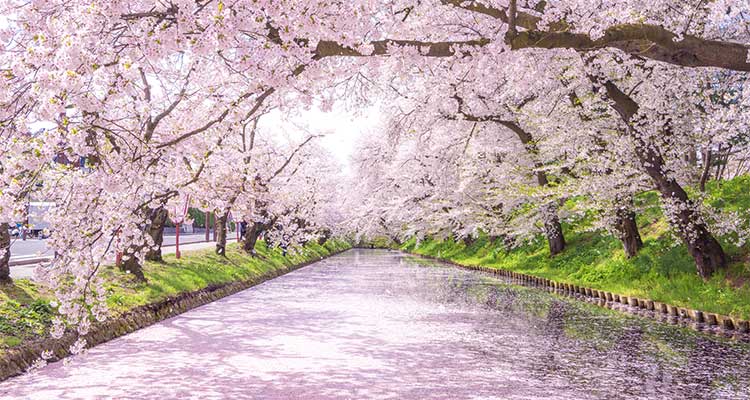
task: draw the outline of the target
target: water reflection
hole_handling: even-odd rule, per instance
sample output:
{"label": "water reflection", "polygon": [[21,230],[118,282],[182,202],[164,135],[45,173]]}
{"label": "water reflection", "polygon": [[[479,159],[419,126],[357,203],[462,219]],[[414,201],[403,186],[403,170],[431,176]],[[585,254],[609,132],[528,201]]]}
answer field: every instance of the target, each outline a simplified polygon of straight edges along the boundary
{"label": "water reflection", "polygon": [[[491,340],[493,335],[509,329],[516,335],[535,340],[536,346],[519,349],[516,342],[492,341],[493,347],[502,349],[503,357],[512,357],[519,369],[528,368],[536,379],[542,382],[562,379],[570,385],[560,392],[561,397],[590,396],[595,398],[750,399],[750,346],[674,326],[661,324],[646,319],[629,316],[535,289],[509,285],[504,279],[478,272],[450,271],[446,280],[438,274],[431,274],[428,278],[444,282],[443,293],[452,298],[468,297],[467,303],[474,302],[496,312],[495,317],[509,322],[503,327],[493,325],[497,330],[486,333]],[[441,263],[417,258],[409,258],[416,265],[439,267]]]}
{"label": "water reflection", "polygon": [[107,398],[148,399],[181,398],[219,399],[226,398],[302,399],[357,398],[408,399],[733,399],[750,398],[750,349],[748,345],[623,314],[539,290],[509,285],[493,276],[383,250],[354,250],[321,262],[101,346],[74,360],[71,365],[54,364],[39,372],[1,383],[0,398],[50,399]]}

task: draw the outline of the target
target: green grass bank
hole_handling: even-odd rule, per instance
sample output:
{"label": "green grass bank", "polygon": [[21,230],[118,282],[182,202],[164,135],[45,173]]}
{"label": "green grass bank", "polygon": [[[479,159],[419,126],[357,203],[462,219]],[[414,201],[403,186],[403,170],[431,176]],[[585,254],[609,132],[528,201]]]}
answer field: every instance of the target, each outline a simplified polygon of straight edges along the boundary
{"label": "green grass bank", "polygon": [[[413,239],[397,247],[404,251],[446,259],[465,265],[479,265],[508,270],[620,294],[650,299],[682,307],[727,315],[743,319],[750,319],[750,245],[735,246],[735,237],[719,237],[730,259],[729,268],[714,275],[711,279],[704,281],[697,275],[694,262],[683,245],[677,245],[659,208],[658,196],[650,191],[635,199],[639,208],[638,223],[645,246],[635,258],[626,259],[621,243],[616,238],[603,232],[587,230],[591,222],[588,216],[573,218],[563,225],[568,245],[564,252],[554,257],[550,257],[546,242],[541,238],[535,242],[507,250],[500,241],[493,243],[484,234],[472,242],[427,239],[419,243]],[[750,215],[750,177],[741,177],[731,181],[712,182],[705,198],[706,203],[718,208]],[[571,199],[565,206],[568,211],[575,211],[576,201]]]}
{"label": "green grass bank", "polygon": [[[165,255],[163,263],[147,262],[144,267],[147,283],[137,283],[128,275],[111,266],[105,267],[101,274],[105,278],[110,312],[114,317],[140,306],[155,303],[180,294],[199,290],[211,286],[253,279],[283,268],[315,260],[350,247],[347,242],[330,240],[323,245],[311,243],[284,256],[279,248],[267,248],[262,240],[256,246],[258,255],[253,257],[239,250],[237,244],[229,244],[226,257],[216,255],[212,249],[183,252],[182,258],[178,260],[172,255]],[[46,337],[56,310],[50,305],[52,298],[44,289],[25,279],[19,279],[8,285],[0,285],[0,353],[19,346],[28,341]]]}

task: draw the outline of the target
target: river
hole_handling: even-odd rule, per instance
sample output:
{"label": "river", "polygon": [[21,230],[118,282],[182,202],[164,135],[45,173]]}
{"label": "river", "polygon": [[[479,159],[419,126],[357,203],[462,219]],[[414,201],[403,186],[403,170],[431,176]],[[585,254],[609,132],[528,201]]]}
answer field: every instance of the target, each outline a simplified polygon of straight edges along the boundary
{"label": "river", "polygon": [[94,348],[66,362],[58,362],[34,372],[0,383],[0,398],[51,399],[439,399],[750,399],[750,345],[597,307],[537,289],[513,286],[485,273],[465,270],[393,251],[357,249],[337,255],[252,288]]}

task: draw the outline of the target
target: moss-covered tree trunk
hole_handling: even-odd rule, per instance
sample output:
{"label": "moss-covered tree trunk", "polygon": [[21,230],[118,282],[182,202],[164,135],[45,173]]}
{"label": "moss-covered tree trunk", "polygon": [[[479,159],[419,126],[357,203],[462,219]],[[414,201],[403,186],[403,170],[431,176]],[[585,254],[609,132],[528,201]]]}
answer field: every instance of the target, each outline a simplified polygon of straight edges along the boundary
{"label": "moss-covered tree trunk", "polygon": [[332,233],[329,229],[325,228],[320,233],[320,235],[318,239],[318,244],[322,246],[323,245],[329,240],[332,234]]}
{"label": "moss-covered tree trunk", "polygon": [[154,246],[146,253],[146,260],[161,262],[163,261],[161,249],[163,242],[165,225],[168,217],[168,211],[163,207],[159,207],[150,211],[150,222],[147,228],[147,233],[154,242]]}
{"label": "moss-covered tree trunk", "polygon": [[[148,223],[144,230],[144,234],[149,235],[154,243],[154,247],[147,250],[146,257],[147,260],[160,262],[163,261],[161,251],[161,246],[163,242],[163,233],[168,213],[164,206],[151,209],[147,209]],[[141,262],[135,255],[143,250],[143,245],[129,247],[124,253],[123,260],[119,267],[122,271],[133,275],[138,281],[145,282],[146,280]]]}
{"label": "moss-covered tree trunk", "polygon": [[7,283],[11,281],[10,274],[10,269],[9,262],[11,254],[10,251],[11,239],[9,231],[9,223],[0,223],[0,283]]}
{"label": "moss-covered tree trunk", "polygon": [[264,228],[264,224],[257,222],[253,222],[252,224],[248,224],[248,227],[244,237],[243,236],[242,249],[249,254],[255,254],[255,246],[259,237],[262,232]]}
{"label": "moss-covered tree trunk", "polygon": [[143,268],[139,260],[134,256],[132,256],[132,252],[131,254],[124,257],[123,261],[120,265],[120,270],[127,273],[131,274],[135,277],[137,281],[142,282],[147,282],[144,273]]}
{"label": "moss-covered tree trunk", "polygon": [[636,220],[636,213],[630,208],[624,207],[618,209],[616,212],[615,227],[618,237],[622,244],[627,258],[633,258],[643,246],[643,242],[639,232]]}
{"label": "moss-covered tree trunk", "polygon": [[216,227],[215,225],[216,233],[216,244],[215,251],[217,255],[225,256],[226,252],[227,238],[227,219],[228,221],[229,209],[219,214],[218,218],[216,218]]}
{"label": "moss-covered tree trunk", "polygon": [[552,256],[559,254],[565,249],[566,243],[563,233],[562,226],[557,211],[558,208],[556,203],[550,202],[542,207],[542,215],[545,237],[547,238],[550,254]]}

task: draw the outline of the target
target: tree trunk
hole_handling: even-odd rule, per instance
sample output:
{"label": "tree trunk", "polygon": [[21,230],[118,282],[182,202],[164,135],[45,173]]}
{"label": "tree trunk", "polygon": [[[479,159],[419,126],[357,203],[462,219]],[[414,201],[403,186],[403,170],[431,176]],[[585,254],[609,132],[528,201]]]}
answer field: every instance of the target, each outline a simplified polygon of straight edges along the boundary
{"label": "tree trunk", "polygon": [[[558,207],[555,203],[551,202],[542,207],[542,211],[545,234],[549,247],[551,256],[557,255],[565,249],[566,243],[557,211],[558,211]],[[538,184],[541,187],[545,187],[549,185],[549,182],[546,173],[543,171],[537,171],[536,175]],[[536,168],[540,168],[542,166],[537,164]]]}
{"label": "tree trunk", "polygon": [[[727,259],[722,247],[710,232],[701,217],[695,206],[679,183],[665,172],[665,161],[653,144],[647,142],[631,125],[627,131],[635,144],[635,151],[648,175],[652,178],[663,200],[665,213],[673,224],[686,245],[690,254],[695,260],[698,274],[705,279],[709,277],[716,271],[727,266]],[[628,126],[639,110],[639,105],[612,82],[604,83],[608,97],[614,102],[613,107]]]}
{"label": "tree trunk", "polygon": [[132,256],[125,259],[120,265],[120,270],[124,272],[132,274],[138,282],[146,282],[146,280],[141,263],[136,257]]}
{"label": "tree trunk", "polygon": [[513,249],[516,244],[516,240],[513,236],[507,235],[503,235],[502,238],[502,242],[503,248],[506,253],[508,253],[513,250]]}
{"label": "tree trunk", "polygon": [[11,254],[10,252],[11,238],[9,231],[9,223],[0,223],[0,283],[11,283],[9,262]]}
{"label": "tree trunk", "polygon": [[331,235],[331,231],[328,229],[323,229],[318,239],[318,244],[322,246],[323,245],[328,241]]}
{"label": "tree trunk", "polygon": [[159,207],[155,209],[152,209],[150,213],[150,223],[147,228],[147,232],[154,242],[154,246],[147,252],[145,258],[150,261],[162,262],[163,260],[161,250],[163,242],[165,224],[168,216],[168,211],[163,207]]}
{"label": "tree trunk", "polygon": [[[722,247],[710,232],[686,192],[674,179],[665,177],[661,173],[661,166],[658,166],[658,176],[656,171],[652,171],[649,175],[656,176],[653,180],[657,181],[657,187],[663,200],[667,206],[667,213],[671,221],[677,228],[678,233],[685,243],[690,254],[695,260],[698,273],[702,278],[707,279],[715,272],[727,266],[727,259]],[[649,171],[657,168],[649,167]]]}
{"label": "tree trunk", "polygon": [[475,238],[474,238],[470,236],[465,236],[462,240],[464,245],[467,247],[469,247],[475,242]]}
{"label": "tree trunk", "polygon": [[216,219],[215,223],[216,239],[216,246],[215,250],[217,255],[225,256],[226,252],[227,236],[227,223],[229,211],[228,209],[226,212],[220,214]]}
{"label": "tree trunk", "polygon": [[[149,221],[144,233],[150,236],[154,243],[154,247],[147,250],[145,258],[150,261],[155,261],[159,262],[163,261],[161,251],[161,246],[163,242],[163,235],[164,227],[168,214],[167,210],[163,206],[147,210]],[[131,247],[124,252],[123,261],[120,265],[120,270],[124,272],[132,274],[139,282],[145,282],[146,280],[140,260],[133,255],[144,249],[142,245]]]}
{"label": "tree trunk", "polygon": [[710,174],[710,169],[712,162],[712,154],[711,149],[707,148],[704,153],[703,161],[704,163],[703,167],[703,171],[700,178],[699,184],[699,188],[701,192],[705,192],[705,186]]}
{"label": "tree trunk", "polygon": [[621,241],[627,258],[633,258],[643,246],[643,242],[638,229],[635,212],[630,207],[620,207],[616,212],[615,228],[617,232],[619,240]]}
{"label": "tree trunk", "polygon": [[[566,243],[557,211],[558,206],[552,202],[542,207],[543,220],[545,235],[548,241],[551,256],[561,253],[565,249]],[[539,151],[532,135],[515,122],[498,119],[493,120],[514,132],[524,146],[528,154],[534,158],[538,157]],[[544,165],[541,161],[537,160],[534,165],[536,179],[539,187],[545,187],[549,186],[549,180],[546,172],[542,170]],[[459,112],[461,108],[462,101],[459,101]],[[464,116],[468,115],[462,112]]]}
{"label": "tree trunk", "polygon": [[722,152],[722,144],[720,143],[718,144],[717,153],[717,158],[718,162],[716,162],[716,169],[714,179],[718,181],[720,177],[721,166],[721,162],[723,157]]}
{"label": "tree trunk", "polygon": [[664,160],[658,152],[651,146],[645,144],[641,140],[637,140],[638,148],[636,149],[648,174],[656,184],[658,190],[665,204],[665,212],[677,229],[678,233],[686,245],[690,254],[695,260],[698,274],[705,279],[709,278],[717,270],[725,268],[727,264],[727,259],[722,247],[710,232],[693,203],[689,198],[686,192],[675,179],[665,174]]}
{"label": "tree trunk", "polygon": [[719,156],[720,162],[718,168],[716,180],[719,181],[723,180],[729,158],[730,158],[733,146],[731,144],[724,150],[724,154]]}
{"label": "tree trunk", "polygon": [[263,230],[263,224],[258,222],[253,222],[252,224],[248,224],[248,228],[245,235],[243,239],[242,247],[244,251],[251,254],[255,255],[255,245],[259,237]]}
{"label": "tree trunk", "polygon": [[561,224],[557,212],[557,205],[553,202],[552,202],[542,206],[542,213],[545,235],[547,239],[551,256],[557,255],[563,251],[566,245]]}

